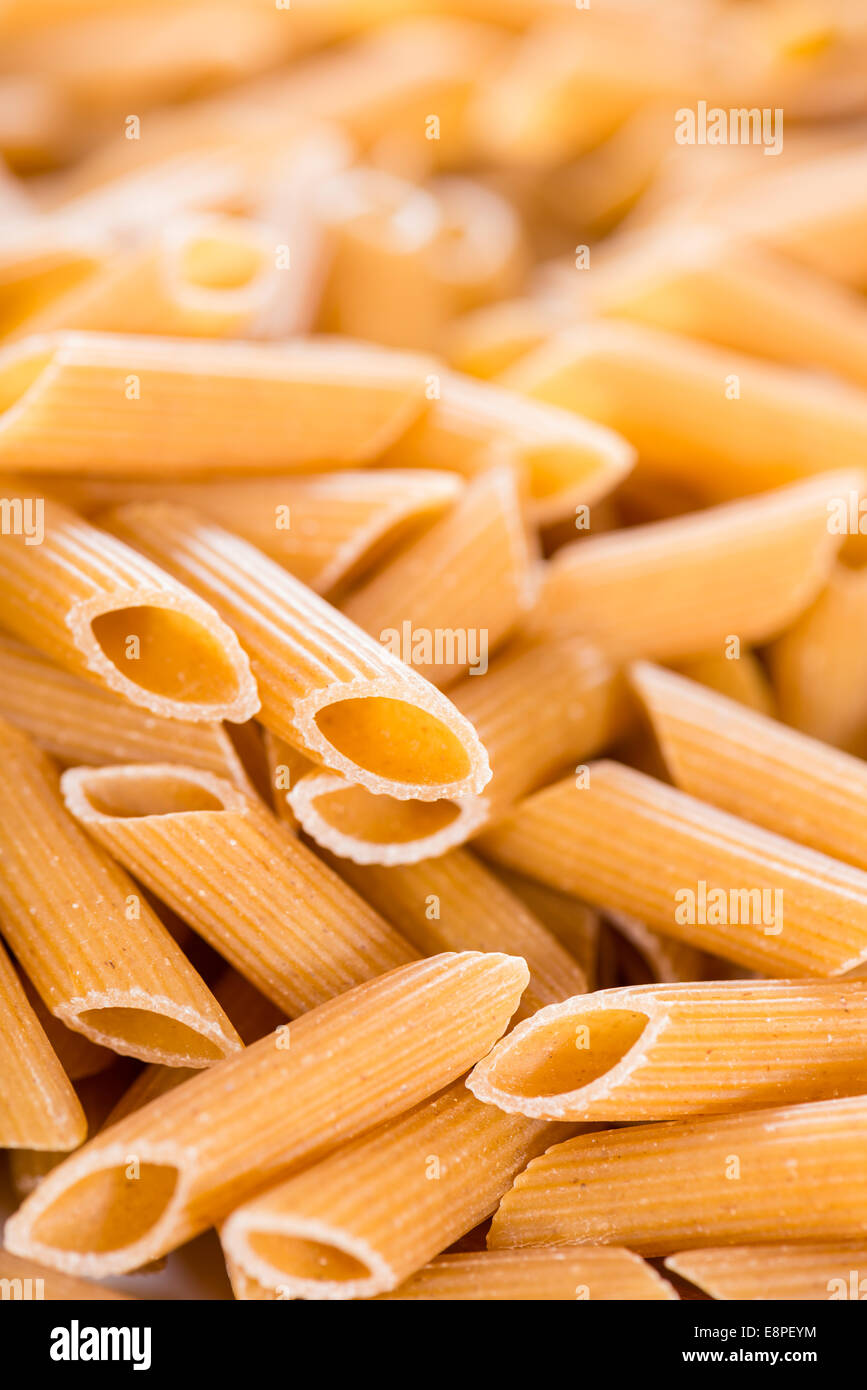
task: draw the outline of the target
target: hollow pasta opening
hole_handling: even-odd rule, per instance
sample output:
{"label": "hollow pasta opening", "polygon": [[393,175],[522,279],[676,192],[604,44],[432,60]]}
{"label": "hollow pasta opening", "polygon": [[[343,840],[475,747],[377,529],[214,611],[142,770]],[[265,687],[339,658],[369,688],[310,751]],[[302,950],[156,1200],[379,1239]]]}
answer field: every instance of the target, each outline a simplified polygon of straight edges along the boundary
{"label": "hollow pasta opening", "polygon": [[247,1238],[252,1252],[289,1278],[300,1280],[341,1283],[371,1278],[371,1271],[365,1263],[332,1244],[283,1234],[251,1232]]}
{"label": "hollow pasta opening", "polygon": [[99,1034],[102,1041],[148,1050],[149,1054],[188,1058],[190,1064],[214,1062],[222,1059],[225,1053],[216,1043],[188,1025],[150,1010],[131,1007],[106,1007],[86,1010],[77,1015],[79,1021]]}
{"label": "hollow pasta opening", "polygon": [[411,783],[428,786],[461,781],[469,774],[471,766],[468,754],[458,737],[435,715],[401,700],[378,696],[347,699],[326,706],[316,714],[316,723],[321,733],[336,750],[369,773],[395,783]]}
{"label": "hollow pasta opening", "polygon": [[217,795],[194,780],[164,771],[153,772],[143,769],[132,775],[124,769],[114,771],[101,769],[82,779],[81,788],[90,806],[99,813],[116,818],[131,818],[201,811],[224,810],[226,805]]}
{"label": "hollow pasta opening", "polygon": [[0,373],[0,413],[10,409],[25,393],[50,363],[52,355],[50,352],[34,352],[33,354],[7,361]]}
{"label": "hollow pasta opening", "polygon": [[199,236],[186,243],[181,254],[181,272],[184,279],[195,286],[205,289],[239,289],[248,286],[262,273],[263,257],[261,251],[249,243],[226,234],[217,236]]}
{"label": "hollow pasta opening", "polygon": [[603,1010],[578,1017],[554,1019],[543,1028],[536,1028],[529,1037],[516,1039],[488,1072],[489,1080],[499,1090],[516,1097],[553,1096],[575,1091],[598,1079],[615,1066],[638,1040],[649,1020],[645,1014],[623,1010]]}
{"label": "hollow pasta opening", "polygon": [[334,829],[351,838],[370,843],[409,843],[432,836],[453,823],[460,814],[460,807],[446,799],[432,802],[402,801],[386,795],[375,795],[359,785],[326,793],[315,798],[316,809]]}
{"label": "hollow pasta opening", "polygon": [[176,701],[191,703],[229,703],[239,694],[238,676],[219,638],[196,619],[185,613],[153,605],[119,608],[96,616],[91,623],[93,635],[104,654],[126,680],[146,691]]}
{"label": "hollow pasta opening", "polygon": [[122,1249],[141,1240],[163,1215],[173,1196],[180,1175],[173,1166],[139,1161],[132,1151],[126,1163],[91,1173],[63,1191],[34,1222],[32,1233],[35,1240],[58,1250],[86,1254],[101,1254]]}

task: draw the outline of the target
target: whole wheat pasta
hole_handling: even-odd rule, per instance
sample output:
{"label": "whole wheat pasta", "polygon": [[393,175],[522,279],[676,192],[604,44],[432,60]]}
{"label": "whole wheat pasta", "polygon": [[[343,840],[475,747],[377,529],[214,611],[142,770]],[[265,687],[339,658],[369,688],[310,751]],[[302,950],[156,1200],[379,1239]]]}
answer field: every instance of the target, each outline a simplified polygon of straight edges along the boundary
{"label": "whole wheat pasta", "polygon": [[857,637],[867,626],[867,570],[852,570],[838,563],[829,574],[827,583],[813,603],[769,648],[768,660],[781,719],[813,737],[862,757],[867,750],[867,646]]}
{"label": "whole wheat pasta", "polygon": [[762,714],[775,718],[777,710],[773,687],[765,669],[754,652],[741,650],[736,659],[730,659],[722,652],[708,652],[677,663],[682,675]]}
{"label": "whole wheat pasta", "polygon": [[277,344],[230,342],[62,331],[22,339],[0,351],[0,461],[5,468],[67,472],[94,470],[117,473],[241,471],[249,467],[261,472],[366,461],[388,446],[410,424],[423,406],[427,361],[365,344],[310,339]]}
{"label": "whole wheat pasta", "polygon": [[43,750],[66,763],[102,764],[120,762],[179,761],[228,777],[242,788],[247,786],[246,774],[223,724],[196,724],[158,716],[57,666],[39,652],[0,634],[0,715],[30,735]]}
{"label": "whole wheat pasta", "polygon": [[342,610],[349,619],[384,644],[436,685],[446,685],[471,669],[479,675],[486,671],[489,653],[504,641],[531,607],[536,596],[536,558],[522,519],[518,479],[511,468],[494,468],[473,481],[456,504],[419,539],[403,550],[342,602]]}
{"label": "whole wheat pasta", "polygon": [[738,352],[795,366],[819,366],[863,386],[867,385],[867,319],[860,297],[849,289],[720,228],[703,225],[679,230],[663,226],[658,237],[636,237],[636,249],[615,255],[599,270],[592,300],[595,311],[690,336]]}
{"label": "whole wheat pasta", "polygon": [[295,779],[284,798],[292,818],[316,844],[358,864],[391,865],[413,864],[444,853],[471,838],[487,820],[489,803],[486,795],[444,798],[435,801],[403,800],[373,792],[334,773],[314,768]]}
{"label": "whole wheat pasta", "polygon": [[260,722],[317,762],[323,763],[374,792],[425,800],[480,791],[489,779],[488,759],[475,732],[444,695],[257,549],[183,509],[155,504],[128,504],[105,519],[112,530],[153,557],[174,576],[185,576],[201,596],[207,595],[237,634],[250,658],[262,702]]}
{"label": "whole wheat pasta", "polygon": [[570,777],[530,796],[479,838],[486,856],[598,905],[623,912],[664,933],[769,975],[839,975],[861,963],[867,954],[867,874],[730,815],[614,761],[593,763],[578,780]]}
{"label": "whole wheat pasta", "polygon": [[867,1100],[856,1097],[715,1117],[673,1121],[583,1135],[560,1144],[532,1161],[500,1204],[488,1237],[490,1249],[582,1243],[625,1244],[645,1256],[716,1244],[772,1242],[783,1228],[791,1241],[862,1241],[867,1227],[867,1186],[864,1157],[867,1140]]}
{"label": "whole wheat pasta", "polygon": [[17,498],[23,525],[3,536],[0,548],[0,619],[5,627],[75,675],[85,678],[160,716],[194,721],[244,720],[257,711],[259,702],[249,663],[233,631],[220,619],[214,609],[131,548],[50,499]]}
{"label": "whole wheat pasta", "polygon": [[[246,1049],[229,1063],[201,1074],[107,1130],[51,1173],[6,1225],[6,1248],[67,1272],[96,1276],[132,1269],[186,1241],[265,1186],[314,1161],[374,1125],[388,1120],[457,1079],[500,1036],[528,980],[523,962],[507,956],[466,953],[414,963],[344,994]],[[132,1183],[123,1177],[131,1152],[141,1161],[140,1179]],[[384,1046],[384,1038],[401,1039],[397,1050]],[[199,1123],[202,1112],[213,1117],[208,1128]],[[79,1200],[87,1193],[86,1212]]]}
{"label": "whole wheat pasta", "polygon": [[63,807],[53,766],[18,730],[0,720],[0,827],[4,846],[0,871],[0,924],[10,946],[51,1012],[67,1025],[119,1053],[178,1066],[204,1067],[240,1047],[240,1041],[225,1014],[134,884],[76,825]]}
{"label": "whole wheat pasta", "polygon": [[[74,1144],[55,1149],[41,1149],[23,1148],[10,1151],[8,1158],[9,1177],[16,1194],[21,1200],[35,1190],[44,1177],[63,1161],[71,1148],[77,1148],[100,1129],[115,1103],[129,1085],[135,1068],[128,1058],[121,1059],[114,1055],[112,1066],[76,1083],[75,1093],[79,1109],[83,1112],[84,1124]],[[182,1080],[195,1074],[194,1070],[184,1067],[160,1067],[159,1070]],[[152,1068],[146,1067],[141,1070],[146,1075]]]}
{"label": "whole wheat pasta", "polygon": [[588,989],[595,988],[600,923],[598,912],[570,895],[499,865],[495,865],[495,875],[566,948],[579,964],[586,979]]}
{"label": "whole wheat pasta", "polygon": [[662,659],[685,658],[718,647],[765,641],[790,624],[818,593],[829,572],[842,538],[828,530],[827,500],[858,483],[858,473],[828,476],[688,515],[593,537],[563,548],[549,561],[529,625],[539,638],[581,633],[615,657],[646,656]]}
{"label": "whole wheat pasta", "polygon": [[132,501],[163,502],[189,507],[249,541],[319,593],[331,595],[360,578],[399,544],[412,539],[460,496],[464,485],[457,475],[433,470],[347,470],[317,475],[158,483],[96,479],[45,480],[47,489],[84,513]]}
{"label": "whole wheat pasta", "polygon": [[862,983],[716,981],[607,990],[550,1005],[519,1025],[471,1073],[466,1084],[477,1098],[507,1111],[550,1120],[623,1122],[673,1119],[692,1114],[712,1114],[856,1094],[867,1086],[867,1045],[864,1041],[867,989]]}
{"label": "whole wheat pasta", "polygon": [[859,868],[867,868],[867,764],[661,668],[638,662],[631,669],[630,678],[648,713],[674,784],[686,793]]}
{"label": "whole wheat pasta", "polygon": [[86,1120],[72,1086],[27,1000],[11,961],[0,945],[0,1110],[0,1143],[4,1148],[49,1150],[73,1149],[86,1137]]}
{"label": "whole wheat pasta", "polygon": [[[714,969],[709,968],[711,957],[696,947],[651,929],[642,922],[624,913],[610,910],[606,913],[606,934],[602,952],[607,958],[613,955],[617,970],[627,984],[643,984],[649,979],[657,983],[686,982],[721,976],[719,961]],[[599,968],[604,984],[614,983],[605,977],[605,969]],[[599,965],[610,965],[610,958]]]}
{"label": "whole wheat pasta", "polygon": [[291,808],[289,800],[289,793],[299,779],[317,767],[296,748],[267,729],[263,729],[263,741],[270,782],[270,803],[276,815],[294,829],[298,829],[298,821]]}
{"label": "whole wheat pasta", "polygon": [[117,1054],[80,1033],[73,1030],[53,1015],[27,976],[22,973],[20,979],[26,998],[60,1063],[67,1077],[74,1082],[99,1074],[117,1062]]}
{"label": "whole wheat pasta", "polygon": [[677,1299],[674,1289],[651,1266],[626,1248],[602,1246],[447,1254],[432,1261],[391,1292],[378,1295],[378,1300],[501,1301],[657,1301]]}
{"label": "whole wheat pasta", "polygon": [[698,1249],[676,1253],[665,1259],[665,1267],[718,1300],[757,1301],[763,1300],[816,1301],[864,1298],[864,1271],[867,1267],[867,1244],[824,1244],[796,1245],[784,1243]]}
{"label": "whole wheat pasta", "polygon": [[531,978],[518,1011],[519,1016],[532,1013],[541,1006],[586,990],[586,980],[579,964],[539,919],[469,851],[457,849],[423,863],[391,867],[357,865],[345,860],[330,859],[339,873],[425,956],[447,950],[505,950],[525,958]]}
{"label": "whole wheat pasta", "polygon": [[198,931],[235,969],[287,1014],[295,1016],[360,983],[414,958],[410,946],[260,804],[225,780],[189,767],[156,764],[96,769],[76,768],[63,773],[62,788],[69,810],[106,851]]}
{"label": "whole wheat pasta", "polygon": [[637,450],[641,464],[669,477],[682,478],[700,488],[708,500],[724,500],[740,494],[758,492],[828,469],[862,466],[867,438],[867,397],[850,385],[774,364],[640,324],[602,320],[562,332],[502,374],[503,385],[559,407],[571,408],[622,434]]}
{"label": "whole wheat pasta", "polygon": [[134,1296],[81,1279],[62,1274],[28,1260],[21,1259],[0,1248],[0,1287],[3,1299],[75,1302],[102,1300],[130,1301]]}
{"label": "whole wheat pasta", "polygon": [[280,264],[281,233],[275,228],[252,220],[201,213],[179,217],[158,231],[154,239],[132,249],[119,251],[72,288],[41,306],[37,303],[15,335],[71,330],[209,338],[278,338],[292,329],[292,280],[285,265]]}
{"label": "whole wheat pasta", "polygon": [[[228,1263],[282,1298],[334,1299],[365,1298],[393,1288],[448,1245],[490,1215],[516,1175],[530,1159],[564,1134],[564,1127],[508,1117],[491,1106],[481,1105],[460,1082],[233,1211],[220,1231]],[[395,1220],[395,1208],[410,1214],[409,1220]],[[382,1172],[389,1173],[387,1186],[381,1185]]]}
{"label": "whole wheat pasta", "polygon": [[498,462],[510,462],[526,474],[529,514],[539,524],[575,515],[575,507],[589,505],[609,493],[631,469],[635,458],[631,446],[617,434],[575,414],[533,401],[514,391],[449,372],[438,372],[439,396],[395,444],[385,461],[400,467],[428,467],[450,469],[471,477]]}

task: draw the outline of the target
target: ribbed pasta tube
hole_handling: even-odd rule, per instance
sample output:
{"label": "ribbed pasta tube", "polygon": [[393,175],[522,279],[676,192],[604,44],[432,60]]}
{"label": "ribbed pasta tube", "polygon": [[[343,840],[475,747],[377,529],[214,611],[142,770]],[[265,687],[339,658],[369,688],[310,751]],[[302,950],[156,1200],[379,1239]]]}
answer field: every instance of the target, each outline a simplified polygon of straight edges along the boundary
{"label": "ribbed pasta tube", "polygon": [[862,1240],[867,1226],[867,1179],[863,1160],[867,1133],[867,1099],[856,1097],[715,1117],[674,1121],[582,1135],[551,1148],[520,1175],[495,1214],[487,1241],[492,1248],[583,1243],[624,1244],[644,1255],[712,1245],[772,1242],[782,1228],[793,1242]]}
{"label": "ribbed pasta tube", "polygon": [[5,627],[77,676],[89,679],[158,715],[194,721],[245,720],[258,710],[259,702],[249,663],[234,634],[213,608],[132,549],[54,501],[33,498],[34,541],[25,532],[5,535],[0,553],[0,617]]}
{"label": "ribbed pasta tube", "polygon": [[580,1247],[458,1253],[443,1255],[425,1266],[390,1293],[378,1295],[381,1301],[576,1301],[664,1301],[678,1298],[673,1288],[646,1262],[625,1247]]}
{"label": "ribbed pasta tube", "polygon": [[224,780],[188,767],[160,764],[67,770],[61,784],[69,811],[105,849],[212,944],[241,974],[287,1014],[298,1015],[351,987],[414,958],[411,947],[259,803]]}
{"label": "ribbed pasta tube", "polygon": [[596,904],[631,915],[651,927],[759,971],[779,975],[837,975],[857,966],[867,957],[867,874],[711,807],[633,769],[610,761],[590,764],[580,786],[570,777],[529,797],[479,838],[486,856]]}
{"label": "ribbed pasta tube", "polygon": [[77,826],[63,806],[53,765],[18,731],[0,720],[0,828],[4,847],[0,866],[0,924],[12,950],[52,1013],[72,1028],[120,1053],[176,1066],[205,1067],[238,1048],[241,1043],[224,1012],[134,884]]}
{"label": "ribbed pasta tube", "polygon": [[[490,1215],[513,1179],[529,1160],[566,1132],[565,1127],[510,1117],[473,1099],[461,1082],[236,1209],[221,1229],[221,1240],[230,1264],[283,1298],[342,1299],[369,1297],[393,1288],[452,1242]],[[383,1172],[390,1174],[385,1187],[380,1180]],[[396,1208],[410,1219],[396,1219]]]}
{"label": "ribbed pasta tube", "polygon": [[784,1243],[698,1249],[672,1254],[665,1261],[666,1269],[695,1285],[717,1301],[801,1301],[864,1300],[867,1244],[820,1244],[796,1245]]}
{"label": "ribbed pasta tube", "polygon": [[370,459],[396,439],[423,407],[427,361],[361,343],[300,339],[277,345],[62,331],[22,339],[0,351],[0,460],[5,468],[58,472],[95,471],[140,473],[231,470],[284,471],[317,463],[336,465]]}
{"label": "ribbed pasta tube", "polygon": [[512,1031],[470,1074],[467,1087],[481,1100],[507,1111],[550,1120],[637,1121],[667,1119],[856,1094],[867,1088],[867,987],[861,983],[717,981],[701,984],[650,985],[609,990],[550,1005]]}
{"label": "ribbed pasta tube", "polygon": [[67,1272],[97,1276],[130,1270],[174,1248],[225,1216],[260,1188],[312,1162],[376,1124],[383,1123],[456,1080],[500,1036],[528,980],[524,962],[507,956],[467,953],[415,963],[351,990],[241,1052],[231,1063],[200,1074],[106,1130],[51,1173],[5,1226],[6,1248]]}
{"label": "ribbed pasta tube", "polygon": [[431,800],[480,791],[490,777],[486,753],[471,725],[438,690],[265,555],[233,535],[183,509],[155,504],[130,504],[109,514],[106,524],[211,601],[237,634],[250,658],[262,703],[260,722],[309,756],[374,791],[405,799]]}

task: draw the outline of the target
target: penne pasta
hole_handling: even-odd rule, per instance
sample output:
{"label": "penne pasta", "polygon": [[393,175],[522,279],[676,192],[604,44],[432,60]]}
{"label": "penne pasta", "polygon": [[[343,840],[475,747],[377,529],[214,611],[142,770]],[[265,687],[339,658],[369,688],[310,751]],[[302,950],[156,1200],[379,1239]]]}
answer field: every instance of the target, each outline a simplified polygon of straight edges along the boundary
{"label": "penne pasta", "polygon": [[11,962],[0,944],[0,1147],[9,1149],[68,1150],[80,1144],[86,1136],[86,1120],[75,1093],[34,1012],[30,1006]]}
{"label": "penne pasta", "polygon": [[[510,1117],[475,1100],[460,1082],[233,1211],[219,1233],[229,1265],[279,1298],[331,1299],[368,1298],[394,1288],[441,1250],[492,1213],[518,1170],[564,1132],[563,1127]],[[394,1207],[412,1214],[410,1220],[395,1221]],[[383,1170],[390,1175],[386,1189],[380,1184]]]}
{"label": "penne pasta", "polygon": [[378,794],[427,800],[479,791],[489,779],[488,759],[475,732],[444,695],[254,547],[183,509],[153,504],[128,504],[105,519],[114,532],[141,549],[176,577],[185,576],[199,593],[215,603],[248,652],[262,699],[260,722],[308,756]]}
{"label": "penne pasta", "polygon": [[[244,1050],[231,1063],[199,1075],[105,1131],[51,1173],[6,1225],[5,1239],[8,1250],[67,1272],[100,1276],[132,1269],[176,1247],[224,1217],[257,1190],[314,1161],[378,1123],[384,1123],[458,1078],[499,1037],[528,980],[524,963],[503,955],[461,954],[412,964],[350,991]],[[141,1174],[134,1183],[124,1176],[129,1154],[136,1154]],[[396,1053],[382,1046],[384,1034],[402,1041]],[[203,1112],[212,1118],[206,1128],[199,1121]]]}
{"label": "penne pasta", "polygon": [[534,555],[522,518],[517,478],[512,470],[498,467],[473,481],[455,507],[345,599],[341,608],[346,616],[436,685],[446,685],[469,671],[484,675],[490,652],[500,646],[532,606],[536,593]]}
{"label": "penne pasta", "polygon": [[[8,1158],[9,1176],[16,1195],[22,1199],[35,1190],[44,1177],[64,1160],[71,1148],[77,1148],[101,1128],[113,1105],[128,1084],[135,1069],[129,1059],[120,1059],[112,1053],[112,1065],[92,1076],[84,1078],[76,1083],[75,1094],[84,1121],[75,1143],[56,1149],[17,1149],[10,1151]],[[168,1074],[183,1079],[195,1074],[194,1070],[184,1067],[159,1067]]]}
{"label": "penne pasta", "polygon": [[509,462],[525,476],[528,509],[531,519],[541,524],[575,516],[576,508],[592,504],[606,495],[627,475],[634,461],[633,449],[620,436],[590,421],[533,401],[514,391],[449,372],[438,373],[438,398],[395,443],[384,461],[399,467],[427,467],[451,469],[471,478],[497,462]]}
{"label": "penne pasta", "polygon": [[602,320],[562,332],[510,368],[501,378],[504,385],[560,408],[570,408],[623,435],[637,450],[641,466],[667,477],[682,479],[699,488],[707,501],[723,501],[744,493],[757,493],[825,470],[862,466],[867,442],[867,398],[852,386],[803,371],[797,371],[644,325]]}
{"label": "penne pasta", "polygon": [[829,574],[841,538],[828,531],[827,501],[843,487],[857,486],[859,474],[843,474],[810,481],[693,514],[594,537],[563,548],[549,561],[529,628],[540,639],[579,633],[596,642],[613,657],[644,656],[665,659],[685,658],[718,648],[740,651],[740,644],[766,641],[791,624],[817,594]]}
{"label": "penne pasta", "polygon": [[117,1062],[117,1054],[105,1047],[98,1045],[84,1035],[69,1028],[52,1014],[27,976],[19,972],[20,982],[27,1000],[60,1063],[65,1074],[71,1081],[76,1082],[101,1073]]}
{"label": "penne pasta", "polygon": [[129,502],[163,502],[189,507],[256,546],[317,592],[329,595],[357,580],[399,544],[412,539],[462,494],[462,480],[453,474],[431,470],[370,470],[360,471],[345,470],[329,474],[236,479],[220,481],[146,483],[135,480],[120,481],[96,479],[45,480],[47,489],[80,512],[88,513]]}
{"label": "penne pasta", "polygon": [[178,1066],[205,1067],[240,1047],[240,1041],[225,1014],[134,884],[101,850],[91,844],[64,809],[52,764],[20,732],[0,720],[0,832],[4,845],[0,875],[0,922],[6,940],[50,1011],[69,1027],[121,1054]]}
{"label": "penne pasta", "polygon": [[504,1198],[492,1222],[488,1240],[492,1250],[530,1245],[625,1244],[642,1255],[652,1255],[710,1245],[772,1242],[783,1228],[791,1242],[862,1240],[867,1221],[867,1192],[864,1177],[864,1146],[867,1141],[867,1102],[857,1097],[724,1116],[674,1121],[582,1135],[557,1145],[531,1163]]}
{"label": "penne pasta", "polygon": [[393,867],[361,866],[345,860],[329,859],[343,878],[406,937],[423,956],[450,950],[506,950],[525,959],[531,977],[517,1015],[531,1014],[544,1005],[582,992],[588,987],[581,967],[547,927],[469,851],[457,849],[423,863]]}
{"label": "penne pasta", "polygon": [[164,718],[211,722],[224,718],[241,722],[257,711],[259,702],[248,660],[232,630],[219,618],[214,609],[135,551],[52,500],[18,498],[21,525],[3,535],[0,550],[0,618],[6,628],[76,676],[83,677]]}
{"label": "penne pasta", "polygon": [[411,960],[415,954],[404,940],[330,871],[257,801],[222,779],[189,767],[156,764],[67,771],[60,782],[69,812],[115,859],[199,932],[232,966],[286,1014],[296,1016],[366,980]]}
{"label": "penne pasta", "polygon": [[570,1301],[588,1299],[594,1301],[656,1301],[677,1299],[675,1291],[651,1266],[625,1247],[586,1247],[538,1249],[442,1255],[415,1273],[392,1292],[378,1295],[379,1300],[472,1301]]}
{"label": "penne pasta", "polygon": [[363,344],[302,339],[282,344],[228,343],[67,331],[26,337],[0,351],[0,462],[6,468],[63,473],[99,470],[115,474],[234,471],[279,471],[367,461],[389,446],[407,427],[422,407],[428,365],[424,359]]}
{"label": "penne pasta", "polygon": [[631,682],[646,708],[674,784],[684,792],[839,860],[867,870],[867,764],[676,675],[647,663],[638,663],[631,668]]}
{"label": "penne pasta", "polygon": [[631,916],[664,933],[769,975],[839,975],[861,963],[867,952],[867,877],[860,871],[732,816],[625,766],[606,761],[590,764],[578,780],[567,778],[531,796],[479,838],[486,857],[605,908]]}
{"label": "penne pasta", "polygon": [[859,983],[717,981],[606,990],[548,1006],[513,1030],[472,1071],[466,1084],[478,1099],[507,1111],[547,1120],[624,1122],[673,1119],[692,1114],[711,1114],[859,1094],[867,1085],[867,1046],[864,1042],[867,987]]}
{"label": "penne pasta", "polygon": [[57,666],[39,652],[0,634],[0,715],[29,735],[43,750],[66,764],[83,763],[97,765],[119,762],[175,761],[189,763],[228,778],[243,789],[247,786],[246,774],[223,724],[197,724],[160,717]]}
{"label": "penne pasta", "polygon": [[709,652],[678,663],[678,670],[686,677],[764,715],[775,718],[777,710],[773,687],[763,665],[752,651],[742,651],[736,659],[729,659],[723,654]]}
{"label": "penne pasta", "polygon": [[863,1244],[814,1244],[810,1245],[772,1244],[696,1249],[670,1255],[665,1261],[666,1268],[719,1301],[777,1301],[864,1299],[862,1271],[867,1263],[867,1246]]}

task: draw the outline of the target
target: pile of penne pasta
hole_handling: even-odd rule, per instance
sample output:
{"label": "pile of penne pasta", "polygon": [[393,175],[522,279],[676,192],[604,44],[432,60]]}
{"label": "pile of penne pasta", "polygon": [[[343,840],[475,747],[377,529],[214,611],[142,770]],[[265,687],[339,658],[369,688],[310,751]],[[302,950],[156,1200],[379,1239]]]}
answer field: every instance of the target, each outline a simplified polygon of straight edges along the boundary
{"label": "pile of penne pasta", "polygon": [[841,1299],[867,1297],[867,16],[862,0],[291,0],[5,0],[0,12],[0,1142],[7,1156],[2,1296],[60,1298],[507,1300]]}

